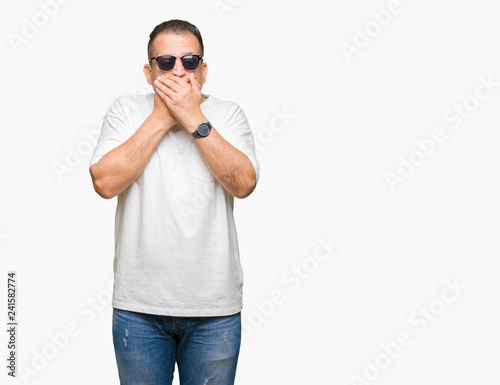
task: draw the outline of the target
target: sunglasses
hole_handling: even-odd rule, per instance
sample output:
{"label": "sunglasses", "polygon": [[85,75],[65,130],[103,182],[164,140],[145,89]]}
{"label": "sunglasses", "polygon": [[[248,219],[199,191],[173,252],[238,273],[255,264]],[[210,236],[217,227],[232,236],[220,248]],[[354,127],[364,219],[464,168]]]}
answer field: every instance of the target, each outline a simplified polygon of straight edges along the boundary
{"label": "sunglasses", "polygon": [[177,57],[170,55],[163,55],[154,57],[149,60],[150,64],[154,60],[156,60],[161,71],[170,71],[174,68],[177,58],[180,58],[183,66],[185,70],[189,71],[193,71],[197,69],[201,60],[203,59],[202,55],[186,55],[181,57]]}

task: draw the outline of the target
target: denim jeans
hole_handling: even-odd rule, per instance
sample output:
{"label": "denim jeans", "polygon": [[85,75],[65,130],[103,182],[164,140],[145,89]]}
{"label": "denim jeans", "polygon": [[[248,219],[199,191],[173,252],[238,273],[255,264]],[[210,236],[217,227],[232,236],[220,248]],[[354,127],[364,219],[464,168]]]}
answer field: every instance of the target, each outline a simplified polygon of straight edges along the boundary
{"label": "denim jeans", "polygon": [[127,311],[114,308],[112,330],[116,358],[121,385],[172,385],[175,361],[177,362],[180,385],[233,385],[234,381],[241,340],[241,313],[217,317],[182,317],[164,316]]}

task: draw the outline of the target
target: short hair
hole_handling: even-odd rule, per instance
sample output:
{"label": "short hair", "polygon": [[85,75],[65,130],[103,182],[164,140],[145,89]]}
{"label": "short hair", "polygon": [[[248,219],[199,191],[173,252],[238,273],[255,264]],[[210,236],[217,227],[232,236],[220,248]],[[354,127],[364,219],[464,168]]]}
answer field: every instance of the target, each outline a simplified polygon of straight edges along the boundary
{"label": "short hair", "polygon": [[148,49],[148,61],[153,55],[153,42],[157,36],[163,33],[174,33],[180,35],[190,33],[195,36],[198,41],[201,50],[200,55],[204,56],[204,47],[202,37],[200,32],[198,28],[194,25],[184,20],[173,19],[162,23],[156,26],[149,36]]}

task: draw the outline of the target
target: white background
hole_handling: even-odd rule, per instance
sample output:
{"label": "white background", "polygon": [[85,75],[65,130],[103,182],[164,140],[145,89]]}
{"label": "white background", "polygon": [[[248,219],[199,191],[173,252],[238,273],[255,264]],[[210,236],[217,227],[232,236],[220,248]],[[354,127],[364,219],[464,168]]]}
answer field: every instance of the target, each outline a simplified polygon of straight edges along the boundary
{"label": "white background", "polygon": [[[7,270],[18,274],[18,378],[6,376],[7,332],[1,333],[1,383],[58,384],[118,384],[111,331],[110,283],[112,279],[113,229],[116,200],[102,200],[93,190],[88,169],[90,155],[88,133],[100,127],[106,109],[118,95],[149,92],[142,75],[149,32],[159,23],[175,17],[197,24],[203,35],[209,76],[203,92],[241,104],[260,145],[261,180],[251,197],[234,202],[245,279],[243,320],[252,330],[242,342],[236,384],[498,384],[499,341],[498,272],[500,216],[499,149],[499,83],[483,89],[479,79],[500,82],[500,25],[494,0],[403,0],[388,20],[388,1],[266,1],[262,0],[178,1],[67,1],[47,13],[37,0],[1,3],[1,81],[2,87],[0,152],[1,176],[0,216],[1,296],[6,297]],[[330,238],[340,246],[324,260],[314,262],[319,240]],[[404,160],[417,164],[391,188],[386,178],[388,171],[396,175]],[[436,129],[447,139],[428,147],[428,155],[419,152],[416,141],[429,140]],[[308,270],[293,286],[287,279],[295,264]],[[294,115],[276,129],[270,129],[276,111]],[[397,349],[393,342],[405,331],[411,343]],[[274,290],[282,292],[282,301],[271,307],[268,302]],[[465,103],[466,118],[450,112]],[[457,283],[456,295],[446,289],[446,280]],[[356,53],[345,54],[341,48],[357,44]],[[383,346],[393,346],[392,358],[384,352]],[[24,36],[26,40],[16,45],[12,36]],[[429,321],[419,314],[428,307]],[[5,321],[7,310],[3,305],[0,318]],[[461,122],[456,128],[445,116]],[[35,33],[25,23],[37,23]],[[75,336],[62,335],[74,327]],[[30,371],[21,379],[21,367]],[[479,86],[482,100],[474,97]]]}

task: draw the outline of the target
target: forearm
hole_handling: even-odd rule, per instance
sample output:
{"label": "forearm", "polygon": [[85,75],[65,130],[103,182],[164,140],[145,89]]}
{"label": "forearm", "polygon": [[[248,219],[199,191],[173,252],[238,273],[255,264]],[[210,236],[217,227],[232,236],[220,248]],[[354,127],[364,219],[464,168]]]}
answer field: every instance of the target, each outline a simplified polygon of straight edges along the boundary
{"label": "forearm", "polygon": [[134,182],[141,174],[163,137],[170,127],[169,124],[151,115],[144,122],[138,130],[126,141],[102,157],[99,162],[93,165],[90,169],[94,187],[97,193],[102,197],[106,199],[112,198],[118,195]]}
{"label": "forearm", "polygon": [[207,137],[195,139],[196,144],[208,167],[219,182],[230,194],[238,198],[243,199],[252,193],[256,185],[256,176],[254,167],[247,156],[242,152],[234,147],[229,143],[217,132],[216,128],[212,128],[211,132]]}
{"label": "forearm", "polygon": [[[196,144],[209,169],[227,192],[238,198],[244,198],[251,194],[256,185],[256,175],[255,170],[250,160],[247,156],[224,139],[217,131],[215,126],[207,137],[194,139]],[[194,75],[190,74],[187,83],[176,77],[161,77],[154,82],[158,93],[173,115],[190,134],[195,131],[200,123],[209,121],[203,114],[200,106],[203,100],[200,83],[195,79]]]}

